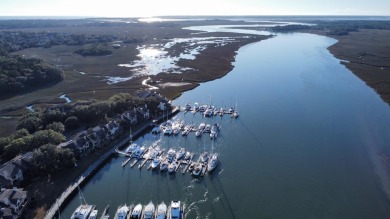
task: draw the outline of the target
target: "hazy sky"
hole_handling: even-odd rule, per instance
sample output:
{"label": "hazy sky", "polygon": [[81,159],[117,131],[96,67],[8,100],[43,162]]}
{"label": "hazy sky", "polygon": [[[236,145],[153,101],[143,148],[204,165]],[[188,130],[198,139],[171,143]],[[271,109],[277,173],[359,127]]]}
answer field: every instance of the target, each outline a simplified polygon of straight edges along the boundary
{"label": "hazy sky", "polygon": [[104,1],[100,0],[0,0],[0,16],[89,16],[112,17],[140,17],[170,15],[390,15],[390,0],[108,0]]}

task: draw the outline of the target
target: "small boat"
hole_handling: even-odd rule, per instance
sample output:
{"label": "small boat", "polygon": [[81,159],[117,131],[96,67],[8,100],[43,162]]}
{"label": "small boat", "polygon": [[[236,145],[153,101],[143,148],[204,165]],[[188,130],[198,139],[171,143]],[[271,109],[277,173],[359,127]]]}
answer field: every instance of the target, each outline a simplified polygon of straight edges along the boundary
{"label": "small boat", "polygon": [[202,171],[203,167],[204,166],[200,163],[199,163],[195,165],[193,170],[192,171],[192,175],[195,177],[201,176],[200,175]]}
{"label": "small boat", "polygon": [[219,162],[218,158],[218,154],[214,153],[216,154],[213,154],[211,158],[209,164],[208,162],[207,170],[209,173],[213,171],[215,169]]}
{"label": "small boat", "polygon": [[216,123],[211,127],[210,136],[211,137],[209,138],[214,139],[218,137],[218,134],[220,130],[220,126]]}
{"label": "small boat", "polygon": [[181,204],[180,201],[172,201],[170,207],[170,215],[169,219],[183,219],[183,215],[182,214],[183,212],[181,208]]}
{"label": "small boat", "polygon": [[134,151],[133,149],[132,155],[133,157],[138,159],[142,157],[142,156],[145,152],[145,148],[146,149],[144,146],[140,147],[138,146]]}
{"label": "small boat", "polygon": [[222,106],[219,111],[219,115],[222,116],[224,115],[225,111],[225,110]]}
{"label": "small boat", "polygon": [[230,109],[229,107],[228,113],[231,114],[234,112],[234,108],[232,106]]}
{"label": "small boat", "polygon": [[208,106],[206,105],[201,105],[199,108],[200,113],[201,112],[205,112],[207,110]]}
{"label": "small boat", "polygon": [[180,129],[181,128],[177,127],[173,129],[173,133],[174,135],[178,135],[180,133]]}
{"label": "small boat", "polygon": [[165,203],[163,201],[162,203],[158,205],[157,212],[157,214],[156,219],[165,219],[167,215],[167,207]]}
{"label": "small boat", "polygon": [[182,159],[185,153],[185,149],[184,148],[180,148],[178,152],[176,154],[176,160],[178,160]]}
{"label": "small boat", "polygon": [[160,164],[161,162],[161,158],[159,157],[155,157],[152,162],[151,167],[152,169],[156,169]]}
{"label": "small boat", "polygon": [[199,110],[199,104],[195,102],[194,105],[193,109],[192,107],[192,112],[195,113]]}
{"label": "small boat", "polygon": [[169,162],[165,160],[165,161],[162,162],[160,166],[160,170],[163,171],[167,171],[169,164]]}
{"label": "small boat", "polygon": [[206,125],[203,132],[208,133],[210,133],[211,129],[211,125],[210,124],[206,124]]}
{"label": "small boat", "polygon": [[209,159],[208,154],[208,152],[205,152],[201,154],[200,157],[200,161],[203,163],[207,163],[208,159]]}
{"label": "small boat", "polygon": [[132,212],[131,211],[130,219],[141,219],[142,215],[142,206],[141,204],[137,204],[134,208]]}
{"label": "small boat", "polygon": [[125,150],[125,152],[131,154],[133,151],[139,147],[137,144],[131,141],[129,145]]}
{"label": "small boat", "polygon": [[95,205],[91,205],[87,204],[87,203],[82,193],[80,188],[78,187],[79,194],[81,203],[77,209],[74,212],[71,217],[71,219],[87,219],[95,208]]}
{"label": "small boat", "polygon": [[184,110],[186,112],[191,110],[191,106],[188,102],[186,105],[185,103]]}
{"label": "small boat", "polygon": [[194,170],[195,164],[196,163],[191,163],[189,167],[188,166],[188,171],[191,172]]}
{"label": "small boat", "polygon": [[205,116],[203,117],[212,117],[213,115],[213,110],[210,108],[208,108],[208,109],[204,111],[203,115]]}
{"label": "small boat", "polygon": [[89,216],[89,218],[87,219],[97,219],[98,211],[99,210],[94,209],[96,210],[93,210]]}
{"label": "small boat", "polygon": [[119,206],[115,215],[115,219],[126,219],[130,209],[129,208],[127,205],[122,205],[124,206]]}
{"label": "small boat", "polygon": [[233,118],[238,118],[239,116],[239,114],[237,110],[235,110],[232,115]]}
{"label": "small boat", "polygon": [[145,206],[144,211],[143,219],[154,219],[155,217],[154,218],[155,214],[155,207],[153,203],[151,201],[149,204]]}
{"label": "small boat", "polygon": [[175,172],[177,167],[177,163],[176,162],[172,162],[168,167],[168,172],[170,173],[174,173]]}
{"label": "small boat", "polygon": [[166,135],[172,135],[173,133],[173,131],[171,127],[168,126],[163,129],[163,134]]}
{"label": "small boat", "polygon": [[183,159],[185,160],[189,160],[191,157],[191,156],[190,152],[186,152]]}
{"label": "small boat", "polygon": [[167,161],[170,163],[174,161],[176,154],[175,150],[171,148],[167,153]]}

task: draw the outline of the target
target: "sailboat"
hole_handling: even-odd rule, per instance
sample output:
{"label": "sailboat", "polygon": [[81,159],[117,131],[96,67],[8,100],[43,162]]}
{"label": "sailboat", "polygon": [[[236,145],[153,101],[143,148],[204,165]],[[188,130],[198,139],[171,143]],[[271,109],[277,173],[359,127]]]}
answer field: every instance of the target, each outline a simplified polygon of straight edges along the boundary
{"label": "sailboat", "polygon": [[213,153],[213,144],[212,146],[211,158],[210,160],[207,167],[207,170],[209,173],[213,171],[217,166],[219,162],[218,157],[219,155],[217,153]]}
{"label": "sailboat", "polygon": [[232,114],[233,119],[234,118],[238,118],[239,116],[237,104],[237,102],[236,100],[236,105]]}
{"label": "sailboat", "polygon": [[75,210],[71,217],[71,219],[86,219],[90,216],[91,212],[95,209],[95,205],[91,205],[87,204],[87,203],[82,193],[80,188],[78,187],[80,197],[80,201],[81,203],[79,207]]}

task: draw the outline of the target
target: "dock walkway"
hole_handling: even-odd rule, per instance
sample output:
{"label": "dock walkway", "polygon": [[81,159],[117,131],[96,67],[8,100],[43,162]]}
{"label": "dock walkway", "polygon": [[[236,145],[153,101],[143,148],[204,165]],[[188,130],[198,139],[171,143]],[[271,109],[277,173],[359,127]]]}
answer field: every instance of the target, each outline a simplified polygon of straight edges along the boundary
{"label": "dock walkway", "polygon": [[[44,218],[49,219],[53,218],[65,201],[69,198],[71,194],[77,191],[77,187],[81,185],[86,179],[92,176],[94,171],[114,154],[119,147],[128,143],[131,137],[127,136],[114,146],[108,151],[104,154],[96,161],[74,182],[59,196],[47,212]],[[132,135],[136,136],[140,134],[152,125],[152,121],[149,121],[137,129]],[[180,111],[179,107],[175,107],[168,116],[172,116]],[[156,119],[161,120],[165,117],[161,116]]]}

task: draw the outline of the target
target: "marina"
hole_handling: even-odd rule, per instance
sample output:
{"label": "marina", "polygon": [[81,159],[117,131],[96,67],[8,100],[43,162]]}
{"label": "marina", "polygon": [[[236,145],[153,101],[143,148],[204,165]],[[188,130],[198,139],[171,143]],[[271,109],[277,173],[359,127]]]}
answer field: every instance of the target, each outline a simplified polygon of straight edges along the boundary
{"label": "marina", "polygon": [[[180,200],[186,204],[184,215],[186,219],[205,218],[250,218],[254,215],[259,218],[338,218],[388,218],[390,214],[386,190],[388,183],[381,173],[381,161],[376,159],[380,151],[387,148],[390,116],[389,108],[374,92],[326,50],[337,41],[329,38],[310,34],[279,34],[270,39],[244,47],[237,52],[233,70],[222,78],[201,84],[193,90],[184,93],[172,103],[179,106],[198,101],[205,103],[212,90],[213,102],[220,103],[236,96],[239,109],[238,120],[228,116],[204,117],[201,113],[179,112],[174,120],[181,120],[198,128],[201,123],[220,124],[222,128],[217,138],[212,141],[204,132],[201,138],[189,131],[187,137],[169,135],[147,133],[134,140],[138,145],[150,145],[161,139],[160,145],[166,149],[163,156],[172,148],[176,150],[181,147],[195,154],[192,165],[181,167],[176,174],[158,171],[144,171],[148,163],[141,169],[128,167],[132,160],[122,169],[122,162],[127,158],[121,155],[114,157],[98,171],[83,187],[83,194],[99,208],[103,209],[107,202],[114,208],[124,203],[147,204],[151,201],[155,204],[164,202],[168,205],[173,200]],[[212,172],[199,179],[186,174],[177,174],[185,168],[194,170],[205,145],[211,161],[216,152],[220,161]],[[61,213],[68,219],[80,203],[74,196]],[[204,167],[198,164],[200,174]],[[231,101],[227,106],[233,106],[235,102]]]}

